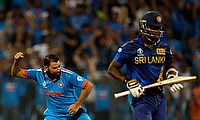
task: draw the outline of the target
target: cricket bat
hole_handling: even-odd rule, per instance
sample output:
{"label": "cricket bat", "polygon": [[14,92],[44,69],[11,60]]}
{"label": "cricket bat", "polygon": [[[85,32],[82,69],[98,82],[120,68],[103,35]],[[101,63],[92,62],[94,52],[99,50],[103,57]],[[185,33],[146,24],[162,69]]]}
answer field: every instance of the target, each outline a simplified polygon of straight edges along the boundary
{"label": "cricket bat", "polygon": [[[196,80],[198,78],[195,76],[179,76],[177,77],[168,79],[155,83],[142,87],[145,89],[147,89],[155,87],[159,87],[163,86],[170,85],[178,83],[188,82],[192,82]],[[130,91],[128,91],[130,90],[126,91],[114,94],[114,97],[117,98],[128,95],[129,93],[130,95]]]}

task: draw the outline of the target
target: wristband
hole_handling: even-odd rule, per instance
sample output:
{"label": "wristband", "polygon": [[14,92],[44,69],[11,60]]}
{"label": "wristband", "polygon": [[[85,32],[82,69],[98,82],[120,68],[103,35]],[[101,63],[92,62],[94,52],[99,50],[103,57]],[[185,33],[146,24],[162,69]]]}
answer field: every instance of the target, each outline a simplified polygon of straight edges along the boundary
{"label": "wristband", "polygon": [[123,83],[125,84],[129,81],[131,80],[128,78],[124,78]]}
{"label": "wristband", "polygon": [[134,79],[129,80],[131,81],[127,81],[126,85],[128,89],[129,88],[130,89],[138,87],[140,84]]}

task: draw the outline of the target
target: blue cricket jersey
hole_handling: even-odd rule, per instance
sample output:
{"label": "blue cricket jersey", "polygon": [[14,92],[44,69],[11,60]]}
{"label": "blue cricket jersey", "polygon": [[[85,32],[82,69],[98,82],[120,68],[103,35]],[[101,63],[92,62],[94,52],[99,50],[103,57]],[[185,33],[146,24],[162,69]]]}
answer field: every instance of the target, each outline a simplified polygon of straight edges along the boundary
{"label": "blue cricket jersey", "polygon": [[121,46],[118,50],[114,58],[116,61],[123,65],[126,65],[127,69],[127,77],[131,79],[133,78],[137,80],[142,86],[144,86],[160,81],[162,76],[162,68],[164,65],[165,64],[172,64],[172,60],[173,58],[172,53],[168,45],[165,43],[161,41],[160,41],[154,45],[153,49],[151,49],[144,44],[142,40],[141,35],[137,35],[139,36],[133,40],[129,41]]}
{"label": "blue cricket jersey", "polygon": [[60,79],[56,81],[51,81],[47,74],[46,75],[43,68],[40,69],[30,69],[25,71],[28,78],[35,80],[38,84],[42,87],[46,97],[46,104],[47,108],[45,112],[44,113],[45,116],[51,115],[52,116],[63,117],[67,116],[68,117],[73,115],[68,113],[68,109],[71,104],[75,103],[78,98],[75,92],[75,87],[82,88],[84,88],[85,87],[88,80],[87,79],[80,76],[76,73],[67,69],[62,68],[61,73]]}

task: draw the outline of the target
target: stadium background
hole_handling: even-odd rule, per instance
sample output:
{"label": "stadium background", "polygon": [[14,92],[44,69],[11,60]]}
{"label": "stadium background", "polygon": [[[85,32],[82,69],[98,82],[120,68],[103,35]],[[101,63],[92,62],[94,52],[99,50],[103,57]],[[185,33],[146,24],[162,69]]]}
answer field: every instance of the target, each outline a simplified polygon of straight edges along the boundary
{"label": "stadium background", "polygon": [[[92,81],[95,85],[94,89],[89,97],[85,102],[83,106],[87,108],[90,115],[94,120],[101,119],[102,116],[108,116],[107,120],[132,120],[127,101],[127,97],[116,99],[113,98],[113,93],[125,90],[125,86],[120,83],[113,80],[107,75],[106,70],[118,47],[122,44],[132,39],[138,35],[138,20],[147,10],[156,10],[162,14],[165,27],[165,32],[162,40],[169,44],[174,54],[174,64],[178,70],[180,75],[195,75],[199,78],[195,83],[184,83],[185,88],[180,92],[176,94],[172,94],[166,86],[165,90],[167,97],[167,120],[188,120],[200,116],[200,90],[199,86],[200,50],[200,0],[109,0],[20,0],[0,0],[0,91],[0,118],[3,119],[2,116],[13,116],[15,120],[19,117],[19,120],[38,120],[42,119],[41,115],[45,107],[45,102],[41,89],[32,81],[13,78],[10,74],[10,67],[13,59],[13,55],[18,51],[24,52],[25,58],[22,64],[23,68],[38,68],[43,66],[43,57],[49,53],[55,53],[61,58],[62,66],[73,70]],[[125,68],[121,70],[124,72]]]}

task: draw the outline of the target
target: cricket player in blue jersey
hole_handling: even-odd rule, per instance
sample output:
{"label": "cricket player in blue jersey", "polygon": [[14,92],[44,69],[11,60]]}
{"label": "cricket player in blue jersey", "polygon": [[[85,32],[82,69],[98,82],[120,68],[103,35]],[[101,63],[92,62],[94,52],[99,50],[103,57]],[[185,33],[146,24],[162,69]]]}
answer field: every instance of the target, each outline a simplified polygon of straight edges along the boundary
{"label": "cricket player in blue jersey", "polygon": [[[113,60],[110,64],[108,68],[108,74],[112,76],[116,80],[123,82],[131,92],[131,93],[128,97],[134,119],[137,120],[166,120],[166,100],[165,96],[161,87],[157,87],[150,89],[143,89],[143,85],[144,86],[158,82],[163,79],[163,73],[165,73],[167,78],[170,78],[178,76],[178,71],[174,68],[172,64],[173,56],[168,45],[160,40],[164,31],[163,30],[163,26],[162,17],[159,12],[153,11],[147,11],[142,17],[139,22],[139,28],[140,34],[133,40],[129,41],[121,46],[119,48]],[[173,92],[176,92],[183,88],[183,86],[180,82],[176,84],[174,84],[170,87]],[[120,70],[124,64],[127,69],[127,74],[124,76]]]}
{"label": "cricket player in blue jersey", "polygon": [[[81,105],[90,93],[92,89],[93,85],[90,81],[85,78],[80,76],[76,73],[70,70],[63,68],[61,68],[61,64],[57,55],[51,54],[47,55],[44,59],[44,67],[39,69],[24,69],[20,67],[20,62],[24,57],[23,52],[19,52],[14,55],[14,61],[11,68],[11,74],[15,77],[25,78],[29,78],[35,80],[42,88],[45,94],[46,98],[46,104],[47,108],[44,113],[44,116],[45,120],[91,120],[86,111],[86,109],[81,107]],[[75,89],[76,87],[81,88],[82,88],[81,94],[78,98],[75,93]]]}

